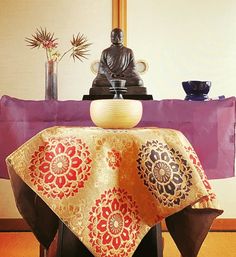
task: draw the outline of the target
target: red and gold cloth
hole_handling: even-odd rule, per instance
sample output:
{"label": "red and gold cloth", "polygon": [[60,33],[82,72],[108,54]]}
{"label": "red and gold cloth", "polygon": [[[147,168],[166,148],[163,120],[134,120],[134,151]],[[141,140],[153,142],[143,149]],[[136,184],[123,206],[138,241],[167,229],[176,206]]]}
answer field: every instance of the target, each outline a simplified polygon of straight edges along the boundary
{"label": "red and gold cloth", "polygon": [[40,196],[43,200],[85,245],[95,257],[128,257],[132,255],[142,239],[151,227],[163,219],[180,211],[189,205],[193,209],[219,209],[216,198],[206,177],[196,154],[189,142],[181,132],[171,129],[149,128],[141,128],[125,130],[107,130],[91,127],[53,127],[42,131],[24,144],[7,158],[7,165],[15,171],[30,188]]}

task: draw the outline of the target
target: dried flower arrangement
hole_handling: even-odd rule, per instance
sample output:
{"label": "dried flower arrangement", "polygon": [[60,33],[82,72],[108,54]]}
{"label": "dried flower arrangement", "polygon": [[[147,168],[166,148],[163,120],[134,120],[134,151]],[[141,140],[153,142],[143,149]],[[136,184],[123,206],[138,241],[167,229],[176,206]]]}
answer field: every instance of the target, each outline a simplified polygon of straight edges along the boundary
{"label": "dried flower arrangement", "polygon": [[81,62],[83,58],[87,58],[88,52],[88,48],[91,44],[90,42],[89,44],[87,39],[84,35],[79,33],[75,36],[73,34],[73,38],[70,42],[72,46],[66,51],[62,54],[57,50],[58,46],[58,39],[54,37],[54,33],[52,33],[48,32],[45,27],[45,29],[40,28],[36,30],[35,34],[33,34],[31,38],[26,37],[25,40],[28,44],[27,46],[31,47],[32,48],[41,48],[45,49],[47,58],[47,61],[51,61],[60,62],[65,55],[71,52],[70,56],[73,57],[74,61],[78,58]]}

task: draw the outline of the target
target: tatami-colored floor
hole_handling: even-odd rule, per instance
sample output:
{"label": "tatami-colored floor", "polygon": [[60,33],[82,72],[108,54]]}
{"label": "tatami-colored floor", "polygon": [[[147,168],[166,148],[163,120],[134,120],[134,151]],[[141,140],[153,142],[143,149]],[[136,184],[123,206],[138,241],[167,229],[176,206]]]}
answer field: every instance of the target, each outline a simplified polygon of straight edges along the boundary
{"label": "tatami-colored floor", "polygon": [[[39,257],[39,244],[31,233],[22,232],[16,233],[12,232],[10,233],[0,232],[0,257]],[[236,232],[228,232],[224,233],[212,232],[208,234],[208,235],[199,253],[198,257],[236,257]],[[164,242],[164,257],[181,257],[173,242],[169,234],[170,233],[163,232]],[[148,257],[147,255],[143,257]]]}
{"label": "tatami-colored floor", "polygon": [[[202,246],[198,255],[198,257],[236,257],[236,232],[227,232],[223,233],[215,232],[210,232],[204,242]],[[164,257],[180,257],[180,255],[169,233],[163,233],[164,241]]]}
{"label": "tatami-colored floor", "polygon": [[1,232],[0,235],[0,257],[38,257],[39,255],[39,245],[32,233],[26,232],[21,232],[17,233],[13,232],[9,232],[5,233]]}

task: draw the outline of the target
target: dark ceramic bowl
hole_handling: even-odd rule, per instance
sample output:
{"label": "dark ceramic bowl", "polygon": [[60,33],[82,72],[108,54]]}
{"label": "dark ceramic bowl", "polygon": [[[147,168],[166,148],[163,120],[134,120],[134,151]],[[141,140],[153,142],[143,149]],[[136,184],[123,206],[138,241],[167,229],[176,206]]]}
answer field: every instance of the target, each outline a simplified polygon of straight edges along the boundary
{"label": "dark ceramic bowl", "polygon": [[207,95],[209,92],[211,86],[211,82],[209,81],[185,81],[181,83],[183,84],[182,85],[184,90],[187,95]]}

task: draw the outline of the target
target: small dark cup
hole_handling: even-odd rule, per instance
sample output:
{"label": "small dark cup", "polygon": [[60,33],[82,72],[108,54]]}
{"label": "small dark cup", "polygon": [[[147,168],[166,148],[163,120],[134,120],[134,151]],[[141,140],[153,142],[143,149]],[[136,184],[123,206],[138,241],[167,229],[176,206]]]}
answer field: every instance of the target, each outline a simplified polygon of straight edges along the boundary
{"label": "small dark cup", "polygon": [[208,94],[211,86],[211,82],[209,81],[201,81],[194,80],[190,81],[186,81],[182,82],[182,85],[184,90],[186,94],[185,100],[202,101],[208,100]]}
{"label": "small dark cup", "polygon": [[123,99],[123,95],[122,94],[127,92],[127,88],[125,87],[126,81],[126,80],[117,79],[114,79],[110,80],[110,83],[112,87],[109,88],[109,91],[114,94],[113,100],[114,99]]}
{"label": "small dark cup", "polygon": [[125,88],[126,80],[117,79],[113,79],[109,81],[111,82],[110,83],[112,87],[116,89],[119,88]]}

